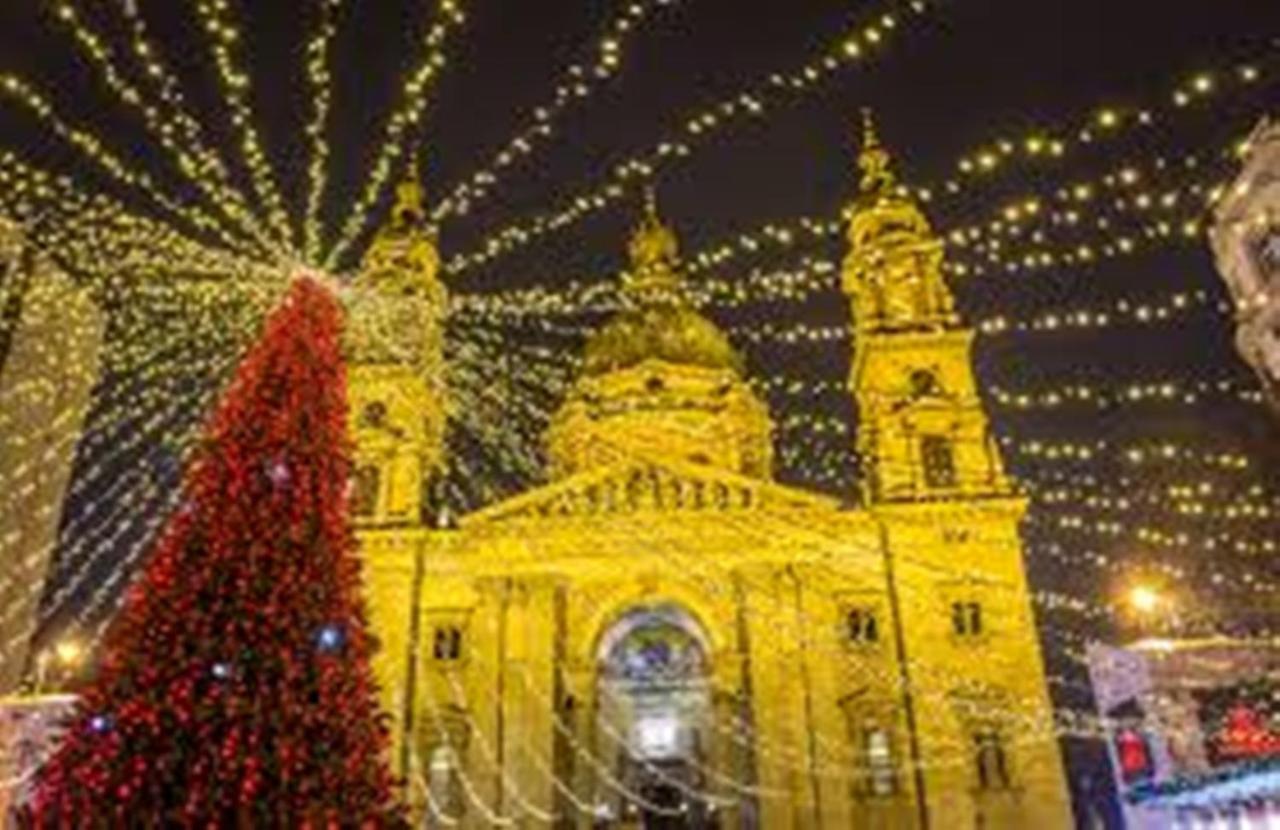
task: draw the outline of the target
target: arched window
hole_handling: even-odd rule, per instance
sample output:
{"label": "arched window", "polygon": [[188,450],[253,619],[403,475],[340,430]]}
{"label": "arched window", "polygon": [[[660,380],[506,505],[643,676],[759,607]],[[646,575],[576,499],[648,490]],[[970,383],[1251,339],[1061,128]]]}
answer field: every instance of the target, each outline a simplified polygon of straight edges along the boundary
{"label": "arched window", "polygon": [[452,746],[444,745],[436,748],[430,756],[427,776],[429,793],[428,806],[432,826],[452,826],[462,817],[465,806],[462,796],[457,754]]}
{"label": "arched window", "polygon": [[376,513],[381,481],[381,472],[378,466],[370,464],[357,466],[353,472],[352,481],[351,510],[353,515],[357,517],[367,517],[372,516]]}
{"label": "arched window", "polygon": [[862,750],[863,754],[864,773],[868,794],[876,796],[892,796],[897,790],[897,779],[890,733],[885,728],[869,724],[864,730]]}
{"label": "arched window", "polygon": [[982,790],[999,790],[1009,788],[1011,784],[1005,747],[1002,735],[993,728],[981,728],[973,734],[974,754],[978,786]]}
{"label": "arched window", "polygon": [[956,485],[956,472],[953,443],[949,437],[937,435],[925,435],[920,439],[921,461],[926,485],[931,488],[948,488]]}
{"label": "arched window", "polygon": [[870,645],[879,642],[878,620],[875,610],[871,608],[851,608],[846,613],[846,635],[850,643],[861,645]]}
{"label": "arched window", "polygon": [[942,389],[937,376],[933,371],[926,369],[916,369],[911,372],[909,378],[912,395],[917,398],[938,395]]}
{"label": "arched window", "polygon": [[440,661],[455,661],[461,659],[463,648],[463,633],[461,627],[454,625],[441,625],[434,628],[432,653],[435,660]]}
{"label": "arched window", "polygon": [[982,605],[976,601],[956,601],[951,604],[951,617],[953,632],[957,637],[980,637],[984,630],[984,622],[982,612]]}

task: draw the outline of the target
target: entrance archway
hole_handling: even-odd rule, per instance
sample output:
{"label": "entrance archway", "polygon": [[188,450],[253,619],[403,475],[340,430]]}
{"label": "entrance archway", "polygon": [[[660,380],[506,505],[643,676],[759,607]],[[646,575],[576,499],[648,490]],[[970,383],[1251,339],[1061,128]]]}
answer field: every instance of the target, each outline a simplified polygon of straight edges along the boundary
{"label": "entrance archway", "polygon": [[608,812],[617,822],[597,826],[640,826],[648,830],[686,828],[698,830],[715,826],[713,805],[705,798],[707,787],[704,772],[709,758],[712,718],[708,640],[695,619],[680,607],[666,604],[633,608],[615,621],[602,637],[598,651],[598,681],[600,758],[612,762],[616,780],[622,783],[629,794],[614,794]]}

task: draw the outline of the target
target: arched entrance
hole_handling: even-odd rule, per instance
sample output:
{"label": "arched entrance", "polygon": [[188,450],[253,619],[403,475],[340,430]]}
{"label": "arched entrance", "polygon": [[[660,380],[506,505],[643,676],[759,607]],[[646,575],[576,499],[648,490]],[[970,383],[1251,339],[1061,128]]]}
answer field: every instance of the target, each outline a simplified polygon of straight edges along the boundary
{"label": "arched entrance", "polygon": [[708,763],[713,717],[709,679],[709,649],[704,632],[688,612],[672,604],[633,608],[616,621],[603,636],[598,652],[599,747],[601,760],[612,764],[615,779],[626,793],[611,793],[598,827],[642,827],[648,830],[686,828],[698,829],[716,827],[713,804],[708,801],[705,770]]}

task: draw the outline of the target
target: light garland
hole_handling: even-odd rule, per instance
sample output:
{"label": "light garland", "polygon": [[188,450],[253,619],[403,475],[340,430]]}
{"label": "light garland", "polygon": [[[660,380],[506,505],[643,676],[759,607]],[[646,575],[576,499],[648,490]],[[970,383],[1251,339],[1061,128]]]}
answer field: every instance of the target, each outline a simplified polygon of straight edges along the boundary
{"label": "light garland", "polygon": [[0,95],[18,103],[34,115],[57,136],[76,148],[119,184],[145,193],[175,221],[185,222],[217,238],[228,247],[246,254],[247,249],[228,234],[221,224],[201,208],[183,206],[161,191],[149,174],[131,169],[101,143],[96,136],[72,126],[61,117],[47,99],[23,80],[13,75],[0,75]]}
{"label": "light garland", "polygon": [[477,205],[489,197],[500,183],[502,174],[523,160],[527,160],[535,154],[541,142],[552,138],[554,134],[553,121],[576,103],[580,104],[590,97],[601,84],[615,78],[620,71],[629,39],[641,31],[645,22],[658,10],[679,4],[680,0],[634,0],[625,4],[622,9],[605,27],[605,32],[595,45],[595,61],[587,66],[575,62],[563,73],[566,77],[554,86],[550,103],[536,107],[533,112],[532,123],[522,126],[508,142],[489,159],[485,165],[449,191],[432,214],[433,221],[439,223],[453,216],[465,216]]}
{"label": "light garland", "polygon": [[814,58],[795,70],[770,74],[764,82],[722,100],[683,119],[680,139],[666,140],[613,166],[608,181],[590,192],[563,200],[560,206],[493,232],[472,251],[458,254],[446,261],[445,271],[455,278],[507,255],[547,235],[559,231],[623,199],[634,185],[652,180],[658,169],[671,162],[692,156],[696,146],[746,119],[758,119],[777,103],[773,99],[802,95],[812,90],[835,73],[877,52],[907,19],[924,16],[933,8],[920,0],[892,4],[893,12],[875,12],[865,16],[865,22],[852,27]]}
{"label": "light garland", "polygon": [[[150,136],[167,152],[177,169],[215,205],[219,207],[265,250],[280,251],[266,235],[250,212],[239,191],[230,185],[227,171],[217,156],[205,147],[198,132],[180,108],[169,108],[178,113],[179,130],[175,128],[157,106],[146,101],[142,90],[125,78],[115,59],[112,49],[85,22],[71,3],[66,0],[44,0],[52,2],[53,17],[69,30],[80,49],[99,71],[103,80],[116,99],[140,117]],[[153,62],[147,62],[148,74],[155,75],[163,71]],[[177,134],[181,130],[187,147],[180,143]]]}
{"label": "light garland", "polygon": [[312,92],[313,110],[304,132],[310,142],[310,156],[307,174],[308,186],[303,223],[303,251],[307,262],[319,262],[322,230],[319,217],[323,195],[327,184],[330,152],[325,132],[330,112],[333,90],[333,80],[330,65],[332,44],[337,32],[338,18],[344,0],[321,0],[319,29],[308,41],[306,47],[306,74]]}
{"label": "light garland", "polygon": [[405,146],[422,119],[438,76],[446,66],[445,48],[451,31],[465,22],[464,0],[438,0],[434,20],[424,39],[424,55],[403,86],[403,99],[384,127],[382,142],[372,169],[365,181],[364,187],[341,228],[339,236],[325,257],[324,266],[327,270],[335,270],[362,231],[372,220],[372,212],[390,180],[395,164],[406,151]]}
{"label": "light garland", "polygon": [[234,21],[228,0],[196,0],[199,22],[209,39],[223,98],[230,110],[232,128],[238,136],[241,154],[248,167],[254,194],[266,211],[270,224],[280,241],[292,250],[294,242],[285,209],[271,165],[262,146],[249,101],[250,76],[237,65],[235,50],[243,41],[243,33]]}

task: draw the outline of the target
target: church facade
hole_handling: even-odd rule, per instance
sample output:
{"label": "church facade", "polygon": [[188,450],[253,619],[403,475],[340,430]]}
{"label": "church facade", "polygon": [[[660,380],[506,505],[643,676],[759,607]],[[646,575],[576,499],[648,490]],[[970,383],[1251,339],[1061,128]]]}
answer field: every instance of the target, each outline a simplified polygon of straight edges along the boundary
{"label": "church facade", "polygon": [[381,643],[375,662],[394,736],[394,762],[413,807],[429,827],[946,828],[1056,828],[1070,826],[1070,809],[1017,529],[1027,504],[1003,470],[970,366],[973,332],[959,321],[942,275],[943,245],[892,172],[889,156],[869,127],[860,156],[861,187],[849,211],[849,251],[843,274],[854,323],[850,389],[859,409],[858,451],[866,466],[862,493],[843,501],[778,484],[772,478],[772,424],[725,335],[686,298],[676,236],[651,205],[631,240],[621,311],[589,339],[577,382],[547,429],[548,484],[454,520],[423,520],[424,485],[443,464],[447,411],[441,340],[443,289],[416,184],[404,187],[390,223],[376,239],[351,301],[349,386],[356,459],[352,501],[365,568],[368,614]]}

